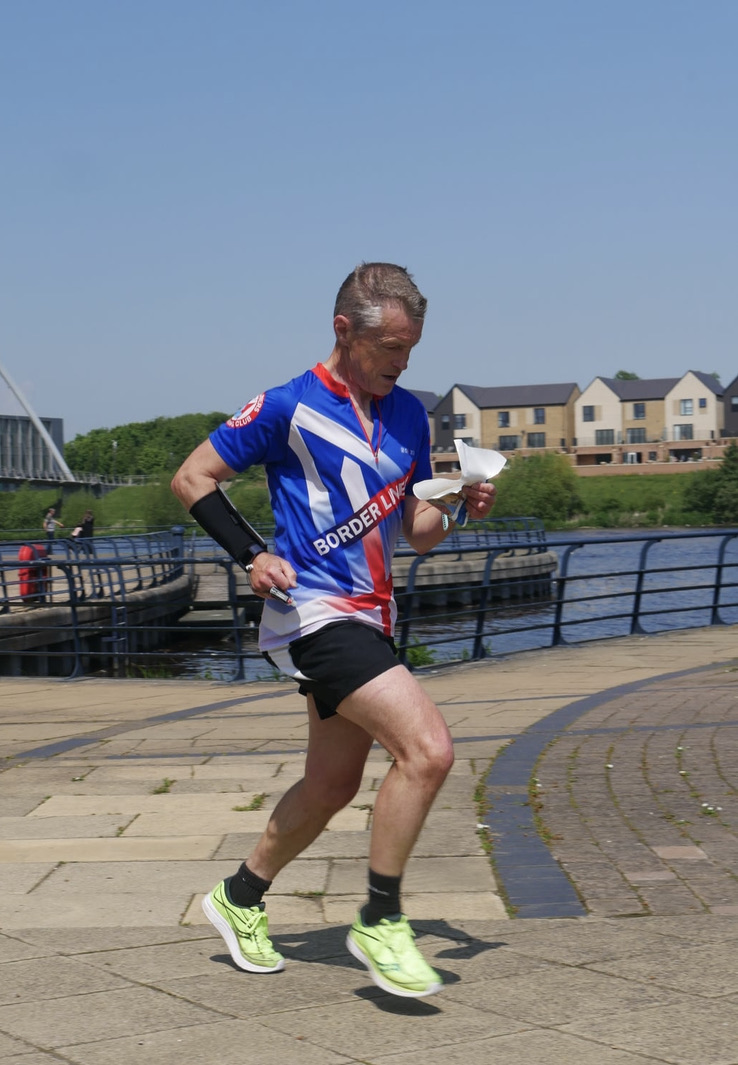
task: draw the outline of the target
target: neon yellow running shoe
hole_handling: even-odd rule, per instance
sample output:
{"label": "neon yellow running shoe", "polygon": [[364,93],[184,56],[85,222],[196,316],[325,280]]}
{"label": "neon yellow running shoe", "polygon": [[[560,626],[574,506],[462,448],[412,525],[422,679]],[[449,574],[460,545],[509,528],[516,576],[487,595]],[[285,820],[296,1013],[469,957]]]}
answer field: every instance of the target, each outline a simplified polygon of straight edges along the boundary
{"label": "neon yellow running shoe", "polygon": [[382,919],[377,925],[365,926],[359,913],[348,934],[346,943],[351,954],[366,966],[375,984],[388,993],[399,996],[417,998],[431,995],[442,989],[443,981],[439,974],[427,964],[414,943],[414,933],[405,915],[398,920]]}
{"label": "neon yellow running shoe", "polygon": [[230,901],[226,888],[226,884],[223,880],[203,899],[202,906],[205,915],[224,939],[234,963],[243,970],[254,973],[276,972],[284,969],[284,957],[274,949],[268,934],[268,922],[263,903],[249,908],[238,907]]}

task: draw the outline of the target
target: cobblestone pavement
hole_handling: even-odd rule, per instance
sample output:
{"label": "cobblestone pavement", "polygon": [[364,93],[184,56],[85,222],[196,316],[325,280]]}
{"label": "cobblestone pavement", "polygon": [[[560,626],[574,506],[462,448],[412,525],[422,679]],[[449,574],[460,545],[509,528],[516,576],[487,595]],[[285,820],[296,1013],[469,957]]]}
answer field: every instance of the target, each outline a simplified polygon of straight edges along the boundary
{"label": "cobblestone pavement", "polygon": [[738,667],[730,665],[651,683],[637,691],[617,693],[583,714],[546,748],[536,768],[533,788],[541,825],[554,854],[576,886],[590,913],[602,916],[687,914],[705,912],[738,916]]}
{"label": "cobblestone pavement", "polygon": [[498,880],[510,908],[520,917],[660,915],[707,912],[738,915],[738,668],[731,662],[604,689],[561,708],[536,723],[501,751],[486,781],[491,812],[487,816]]}

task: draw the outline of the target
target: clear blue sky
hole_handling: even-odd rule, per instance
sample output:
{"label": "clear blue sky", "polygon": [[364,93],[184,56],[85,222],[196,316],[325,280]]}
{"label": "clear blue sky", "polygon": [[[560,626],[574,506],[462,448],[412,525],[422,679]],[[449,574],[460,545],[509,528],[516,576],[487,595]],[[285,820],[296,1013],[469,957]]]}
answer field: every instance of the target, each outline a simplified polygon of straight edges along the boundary
{"label": "clear blue sky", "polygon": [[[690,368],[718,372],[726,385],[738,374],[738,212],[738,3],[734,0],[376,0],[364,4],[349,0],[126,0],[0,0],[0,359],[41,415],[63,417],[67,439],[93,428],[197,411],[233,411],[270,384],[278,384],[328,356],[332,345],[332,307],[338,285],[359,260],[384,259],[408,265],[430,302],[426,330],[402,383],[444,394],[457,382],[484,386],[575,381],[583,388],[595,377],[628,368],[643,377],[680,376]],[[0,380],[0,412],[18,410]]]}

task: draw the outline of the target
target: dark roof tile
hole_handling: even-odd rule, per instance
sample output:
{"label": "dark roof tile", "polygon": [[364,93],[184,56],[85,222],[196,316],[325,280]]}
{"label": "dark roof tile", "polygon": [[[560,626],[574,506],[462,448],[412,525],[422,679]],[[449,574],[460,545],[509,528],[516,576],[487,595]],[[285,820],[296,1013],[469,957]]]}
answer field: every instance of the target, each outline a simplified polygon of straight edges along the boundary
{"label": "dark roof tile", "polygon": [[471,386],[459,384],[455,385],[469,397],[475,405],[481,409],[513,407],[547,406],[564,405],[569,401],[573,393],[579,390],[575,381],[556,384],[541,384],[514,386],[488,387]]}
{"label": "dark roof tile", "polygon": [[434,392],[414,389],[406,389],[421,402],[428,413],[432,413],[442,397]]}
{"label": "dark roof tile", "polygon": [[632,380],[621,380],[614,378],[598,377],[623,401],[639,401],[663,399],[670,390],[682,379],[680,378],[640,379]]}

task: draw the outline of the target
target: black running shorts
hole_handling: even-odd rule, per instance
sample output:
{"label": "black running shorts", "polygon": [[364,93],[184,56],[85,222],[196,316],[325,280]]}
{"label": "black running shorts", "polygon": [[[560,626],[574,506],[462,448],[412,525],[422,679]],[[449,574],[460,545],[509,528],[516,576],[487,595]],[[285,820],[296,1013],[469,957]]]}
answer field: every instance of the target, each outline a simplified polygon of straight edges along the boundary
{"label": "black running shorts", "polygon": [[300,680],[300,694],[313,694],[320,719],[325,719],[335,715],[342,700],[368,682],[398,664],[395,645],[391,638],[363,623],[351,621],[339,621],[325,626],[292,642],[289,646],[290,655],[295,665],[306,679]]}

